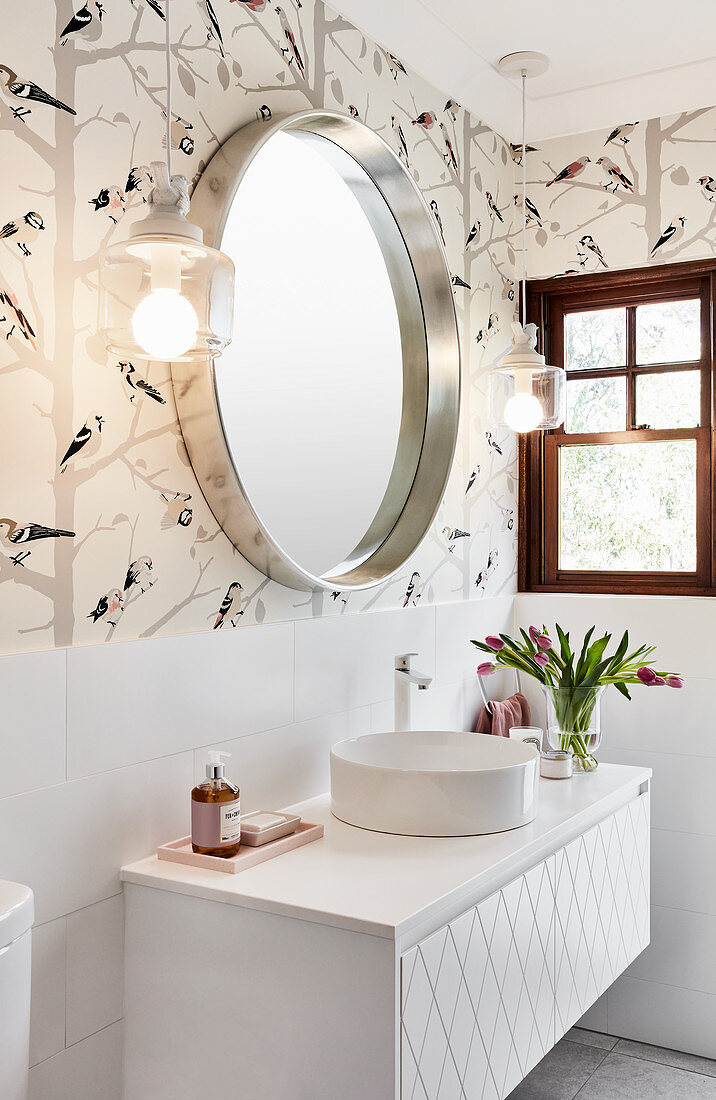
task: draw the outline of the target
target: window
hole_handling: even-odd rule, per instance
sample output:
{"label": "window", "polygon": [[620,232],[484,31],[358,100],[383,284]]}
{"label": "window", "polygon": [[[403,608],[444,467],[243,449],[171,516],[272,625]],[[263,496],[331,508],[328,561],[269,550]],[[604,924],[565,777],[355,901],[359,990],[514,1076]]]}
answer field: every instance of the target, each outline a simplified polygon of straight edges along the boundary
{"label": "window", "polygon": [[712,543],[711,400],[713,367],[712,332],[716,263],[701,262],[529,283],[529,317],[539,324],[548,360],[567,370],[567,405],[564,425],[554,431],[522,437],[521,450],[520,584],[524,590],[552,590],[716,594],[715,552]]}

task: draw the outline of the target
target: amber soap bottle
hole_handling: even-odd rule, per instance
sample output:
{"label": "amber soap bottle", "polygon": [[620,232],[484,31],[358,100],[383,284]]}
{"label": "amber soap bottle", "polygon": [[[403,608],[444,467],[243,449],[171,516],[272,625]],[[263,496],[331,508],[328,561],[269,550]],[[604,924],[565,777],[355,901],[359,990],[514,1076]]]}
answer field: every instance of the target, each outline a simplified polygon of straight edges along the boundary
{"label": "amber soap bottle", "polygon": [[229,753],[211,750],[208,755],[208,762],[206,766],[206,780],[195,787],[191,793],[191,819],[192,849],[196,853],[229,858],[237,854],[240,846],[240,789],[225,778],[222,757],[230,757]]}

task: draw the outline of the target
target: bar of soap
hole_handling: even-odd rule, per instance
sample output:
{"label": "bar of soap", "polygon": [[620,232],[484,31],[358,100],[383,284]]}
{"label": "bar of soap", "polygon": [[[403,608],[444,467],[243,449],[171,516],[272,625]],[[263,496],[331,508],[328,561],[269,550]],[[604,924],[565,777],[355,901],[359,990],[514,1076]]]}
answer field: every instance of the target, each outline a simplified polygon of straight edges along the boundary
{"label": "bar of soap", "polygon": [[241,818],[241,843],[250,846],[258,846],[294,833],[302,821],[298,815],[291,815],[262,810],[247,814]]}

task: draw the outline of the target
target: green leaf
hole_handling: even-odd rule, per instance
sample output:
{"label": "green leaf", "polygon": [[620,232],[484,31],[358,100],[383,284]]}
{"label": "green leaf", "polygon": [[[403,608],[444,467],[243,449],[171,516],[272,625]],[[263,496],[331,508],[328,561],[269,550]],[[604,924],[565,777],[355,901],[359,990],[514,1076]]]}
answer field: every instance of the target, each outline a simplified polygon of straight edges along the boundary
{"label": "green leaf", "polygon": [[624,683],[617,682],[614,686],[627,700],[631,701],[631,696],[625,684]]}

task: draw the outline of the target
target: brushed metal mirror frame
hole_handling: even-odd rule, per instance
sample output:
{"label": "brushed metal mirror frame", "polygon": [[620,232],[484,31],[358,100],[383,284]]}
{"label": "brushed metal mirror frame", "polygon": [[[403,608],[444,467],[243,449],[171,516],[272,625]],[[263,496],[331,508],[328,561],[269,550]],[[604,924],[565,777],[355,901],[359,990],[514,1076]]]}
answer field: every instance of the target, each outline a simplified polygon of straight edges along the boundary
{"label": "brushed metal mirror frame", "polygon": [[[251,162],[268,140],[280,130],[332,142],[334,155],[324,141],[320,147],[346,179],[371,222],[382,250],[396,298],[403,351],[403,401],[399,442],[389,485],[368,532],[345,561],[323,576],[312,575],[284,551],[264,524],[235,465],[224,428],[213,361],[171,363],[172,381],[180,423],[194,472],[217,521],[242,555],[262,573],[288,587],[300,590],[361,590],[379,585],[399,571],[425,538],[441,503],[454,458],[459,422],[461,374],[459,335],[451,278],[437,225],[410,173],[380,136],[354,118],[323,110],[310,110],[276,119],[250,123],[233,134],[217,151],[202,174],[192,197],[192,221],[202,227],[206,244],[219,249],[233,199]],[[366,189],[365,173],[375,186]]]}

